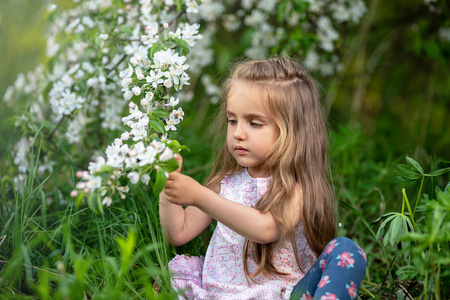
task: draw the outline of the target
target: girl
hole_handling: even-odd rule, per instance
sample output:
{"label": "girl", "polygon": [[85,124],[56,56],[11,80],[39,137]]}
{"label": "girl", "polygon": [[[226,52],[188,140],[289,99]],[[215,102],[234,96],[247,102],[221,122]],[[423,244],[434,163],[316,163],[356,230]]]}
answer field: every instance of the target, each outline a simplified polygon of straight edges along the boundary
{"label": "girl", "polygon": [[215,162],[212,173],[205,186],[177,171],[170,174],[164,191],[160,196],[160,219],[166,235],[166,240],[174,245],[182,245],[197,236],[214,220],[218,221],[205,257],[187,257],[179,254],[168,264],[172,274],[171,280],[173,287],[180,292],[183,299],[290,299],[351,299],[355,299],[365,271],[365,259],[363,250],[348,239],[343,238],[333,239],[336,233],[334,197],[327,178],[327,133],[316,85],[300,65],[286,58],[278,57],[269,60],[245,62],[237,66],[223,88],[224,98],[221,115],[226,125],[226,139]]}

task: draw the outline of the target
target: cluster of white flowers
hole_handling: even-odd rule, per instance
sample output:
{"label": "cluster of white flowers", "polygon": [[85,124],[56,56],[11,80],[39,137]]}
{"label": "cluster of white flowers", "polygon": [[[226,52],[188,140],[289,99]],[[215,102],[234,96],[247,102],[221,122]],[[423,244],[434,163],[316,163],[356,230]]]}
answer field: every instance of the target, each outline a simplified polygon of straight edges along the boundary
{"label": "cluster of white flowers", "polygon": [[18,166],[18,169],[19,173],[25,174],[28,169],[29,165],[29,158],[28,156],[32,141],[32,139],[30,138],[21,138],[16,145],[15,149],[14,164]]}
{"label": "cluster of white flowers", "polygon": [[206,74],[204,75],[203,75],[201,79],[202,83],[205,88],[205,93],[210,97],[210,101],[215,104],[217,104],[219,100],[218,96],[220,93],[220,89],[217,85],[213,83],[210,75]]}
{"label": "cluster of white flowers", "polygon": [[[175,158],[175,153],[179,151],[178,145],[174,147],[167,137],[170,131],[177,131],[177,127],[184,117],[184,110],[180,107],[176,108],[181,99],[169,96],[171,90],[180,91],[185,85],[189,85],[189,75],[185,72],[189,67],[186,56],[179,53],[175,48],[187,53],[203,37],[199,33],[199,24],[180,23],[175,31],[168,31],[169,24],[164,22],[162,28],[148,16],[145,19],[145,33],[139,37],[139,30],[134,30],[132,39],[129,44],[124,47],[124,51],[130,56],[127,66],[120,71],[119,75],[123,99],[128,102],[129,114],[122,118],[123,125],[130,127],[130,131],[125,131],[106,148],[106,159],[102,156],[97,156],[89,166],[89,171],[78,172],[78,177],[82,179],[77,185],[77,190],[72,191],[71,196],[77,196],[80,192],[84,194],[96,192],[100,194],[103,199],[101,203],[108,206],[112,203],[114,195],[119,195],[120,200],[126,198],[125,194],[130,188],[126,185],[120,185],[118,179],[126,176],[131,184],[136,184],[140,181],[148,185],[151,179],[149,173],[154,169],[159,170],[167,177],[167,169],[160,166]],[[195,9],[194,1],[186,1],[187,11]],[[141,11],[145,5],[145,11],[149,8],[149,1],[141,1]],[[102,80],[97,80],[88,84],[95,86]],[[159,49],[150,54],[155,45]],[[132,101],[132,98],[138,99],[138,104]],[[151,134],[157,133],[157,139]],[[172,45],[168,47],[164,43]],[[109,38],[105,35],[103,39]]]}
{"label": "cluster of white flowers", "polygon": [[[125,194],[129,191],[129,185],[119,185],[116,179],[126,175],[132,184],[137,184],[140,180],[143,184],[148,185],[151,178],[149,174],[145,172],[140,173],[138,170],[143,167],[149,167],[157,161],[165,162],[174,158],[174,152],[162,142],[154,140],[147,146],[141,141],[131,146],[124,144],[122,140],[117,138],[106,150],[106,159],[102,156],[98,156],[95,161],[89,164],[89,171],[81,171],[77,172],[77,176],[82,180],[76,184],[77,189],[86,194],[99,190],[102,197],[103,197],[102,204],[109,206],[112,204],[112,198],[116,193],[122,200],[126,198]],[[107,179],[100,175],[105,166],[109,170]],[[78,191],[74,190],[70,195],[74,197],[78,195]]]}
{"label": "cluster of white flowers", "polygon": [[[224,2],[208,2],[201,6],[199,17],[208,22],[219,19],[221,25],[230,32],[234,32],[240,29],[250,28],[254,29],[251,35],[251,46],[244,51],[247,56],[258,59],[266,57],[270,50],[288,39],[291,31],[300,28],[303,35],[314,34],[318,40],[310,40],[308,48],[300,47],[300,52],[295,54],[306,56],[305,63],[309,69],[319,72],[326,77],[342,69],[338,57],[332,54],[340,37],[338,32],[339,26],[346,22],[358,23],[367,10],[365,3],[361,0],[340,0],[336,1],[326,0],[303,0],[308,6],[306,12],[298,13],[295,8],[299,1],[286,3],[282,16],[286,24],[272,21],[277,19],[281,7],[278,0],[265,0],[261,1],[245,0],[240,2],[241,8],[236,11],[236,0]],[[212,30],[216,27],[209,25],[207,29]],[[290,41],[291,45],[296,45],[297,41]]]}
{"label": "cluster of white flowers", "polygon": [[[105,156],[94,155],[92,167],[78,174],[82,181],[72,194],[100,192],[104,204],[110,205],[116,194],[123,200],[129,186],[118,184],[118,179],[125,176],[132,183],[142,182],[149,184],[151,170],[160,170],[164,173],[163,163],[172,160],[180,145],[171,143],[185,114],[179,103],[193,98],[193,87],[189,87],[192,78],[204,86],[205,94],[212,103],[217,103],[220,90],[211,76],[203,74],[202,69],[215,63],[213,45],[216,33],[224,28],[231,32],[248,34],[250,46],[244,51],[248,57],[257,58],[266,56],[270,50],[289,40],[293,30],[300,28],[304,34],[311,37],[309,47],[298,47],[306,57],[305,63],[308,68],[329,76],[339,69],[339,58],[333,54],[339,39],[338,28],[345,22],[358,22],[366,10],[363,0],[304,0],[302,5],[308,5],[305,11],[298,14],[296,6],[302,1],[288,2],[283,12],[279,12],[278,0],[209,1],[199,0],[117,0],[73,1],[79,4],[71,10],[60,10],[56,4],[49,5],[48,12],[52,20],[47,41],[48,71],[41,66],[27,75],[19,75],[14,86],[7,89],[3,100],[10,105],[17,100],[41,93],[30,106],[31,114],[18,117],[19,122],[33,122],[37,125],[27,128],[40,128],[44,120],[55,123],[55,130],[48,128],[56,147],[46,147],[46,153],[41,157],[42,172],[53,171],[52,152],[63,146],[68,154],[85,143],[89,134],[95,131],[99,138],[121,135],[106,150]],[[23,175],[27,171],[26,157],[31,145],[23,142],[18,144],[14,161]],[[57,168],[68,172],[69,163]],[[200,25],[205,23],[204,30],[199,34]]]}
{"label": "cluster of white flowers", "polygon": [[14,85],[8,87],[5,92],[3,99],[7,106],[11,107],[15,104],[14,100],[15,100],[14,94],[20,94],[20,98],[32,96],[33,92],[43,87],[42,77],[44,70],[44,65],[39,65],[36,69],[27,73],[26,75],[22,73],[19,74],[16,79]]}

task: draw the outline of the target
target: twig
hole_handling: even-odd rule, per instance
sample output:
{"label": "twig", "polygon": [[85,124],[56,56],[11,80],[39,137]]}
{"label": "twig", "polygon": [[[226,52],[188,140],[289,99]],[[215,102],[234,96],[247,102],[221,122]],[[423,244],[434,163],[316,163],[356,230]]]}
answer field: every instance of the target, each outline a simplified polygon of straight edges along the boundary
{"label": "twig", "polygon": [[[180,11],[173,19],[168,22],[169,26],[176,22],[178,22],[178,19],[187,11],[184,9]],[[160,27],[158,31],[158,35],[159,34],[165,29],[164,27]]]}
{"label": "twig", "polygon": [[110,74],[110,73],[118,67],[125,59],[128,55],[126,54],[124,54],[118,63],[117,63],[108,71],[107,71],[106,75]]}
{"label": "twig", "polygon": [[404,294],[407,298],[412,300],[414,299],[409,292],[403,285],[399,284],[398,285],[401,290],[403,290]]}
{"label": "twig", "polygon": [[390,264],[387,272],[380,286],[380,288],[382,287],[387,279],[387,277],[391,271],[392,267],[393,264],[396,258],[396,254],[394,254],[393,258]]}
{"label": "twig", "polygon": [[[113,66],[109,71],[107,71],[106,75],[110,74],[110,73],[118,67],[125,59],[128,55],[126,53],[120,60],[120,61]],[[182,15],[184,12],[185,14],[185,10],[181,10],[172,20],[170,20],[168,24],[170,25],[177,21]],[[158,35],[159,34],[164,30],[164,27],[160,27],[158,31]],[[132,40],[120,39],[118,40],[127,41],[140,41],[138,40]]]}
{"label": "twig", "polygon": [[50,133],[47,138],[47,141],[51,142],[52,141],[52,137],[55,133],[58,128],[59,127],[61,126],[63,122],[66,118],[67,115],[64,115],[60,120],[58,123],[59,124],[56,124],[54,128]]}

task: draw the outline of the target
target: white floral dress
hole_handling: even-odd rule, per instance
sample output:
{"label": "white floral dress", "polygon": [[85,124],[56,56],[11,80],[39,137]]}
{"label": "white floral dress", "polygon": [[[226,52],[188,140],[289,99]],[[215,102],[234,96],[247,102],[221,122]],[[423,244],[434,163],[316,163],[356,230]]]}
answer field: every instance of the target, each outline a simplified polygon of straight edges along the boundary
{"label": "white floral dress", "polygon": [[[293,248],[290,242],[286,241],[277,246],[274,251],[274,265],[278,270],[290,274],[288,275],[267,277],[260,274],[253,278],[255,282],[246,280],[243,264],[243,246],[245,239],[218,221],[216,228],[211,240],[205,257],[189,257],[182,255],[177,255],[169,264],[172,285],[180,294],[180,299],[287,299],[293,287],[304,275],[314,262],[316,258],[307,243],[302,224],[298,225],[295,230],[295,234],[299,260],[301,264],[301,270],[298,266],[293,252]],[[229,200],[250,206],[254,206],[264,193],[268,190],[270,178],[252,178],[245,168],[235,175],[222,179],[220,195]],[[252,274],[258,266],[250,254],[248,260],[249,273]]]}

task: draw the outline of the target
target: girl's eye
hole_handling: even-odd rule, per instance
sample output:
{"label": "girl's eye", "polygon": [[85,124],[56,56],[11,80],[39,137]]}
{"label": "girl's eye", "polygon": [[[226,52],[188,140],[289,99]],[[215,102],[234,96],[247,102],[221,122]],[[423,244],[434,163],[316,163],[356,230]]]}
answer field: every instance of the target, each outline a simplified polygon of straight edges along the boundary
{"label": "girl's eye", "polygon": [[227,121],[230,125],[234,125],[238,122],[237,121],[232,119],[228,119]]}
{"label": "girl's eye", "polygon": [[258,123],[252,122],[250,122],[250,125],[255,128],[262,127],[263,125]]}

